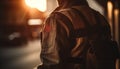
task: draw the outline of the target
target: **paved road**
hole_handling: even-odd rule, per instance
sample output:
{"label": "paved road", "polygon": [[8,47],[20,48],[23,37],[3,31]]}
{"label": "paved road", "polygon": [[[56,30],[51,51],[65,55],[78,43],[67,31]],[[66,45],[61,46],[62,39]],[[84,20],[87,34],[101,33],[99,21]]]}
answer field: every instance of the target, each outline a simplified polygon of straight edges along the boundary
{"label": "paved road", "polygon": [[36,40],[32,41],[29,41],[28,44],[26,44],[22,46],[18,47],[20,46],[8,48],[6,47],[2,48],[4,47],[0,47],[0,69],[32,69],[39,64],[41,64],[39,56],[41,47],[40,42],[40,40]]}
{"label": "paved road", "polygon": [[[2,48],[4,47],[0,47],[0,69],[34,69],[37,65],[41,64],[41,62],[39,56],[41,48],[39,47],[41,47],[40,42],[40,40],[35,40],[33,41],[29,41],[28,44],[21,46],[14,47],[8,48],[6,47]],[[117,68],[115,69],[120,69],[119,66],[120,66],[118,62],[117,64]]]}

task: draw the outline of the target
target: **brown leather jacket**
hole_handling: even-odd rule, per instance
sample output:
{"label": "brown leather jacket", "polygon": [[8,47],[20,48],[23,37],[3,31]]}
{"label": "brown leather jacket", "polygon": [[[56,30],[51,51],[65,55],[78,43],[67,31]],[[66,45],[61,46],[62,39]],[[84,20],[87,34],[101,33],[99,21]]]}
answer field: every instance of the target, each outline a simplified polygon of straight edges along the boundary
{"label": "brown leather jacket", "polygon": [[[81,58],[85,58],[85,55],[89,46],[87,40],[88,38],[92,40],[93,38],[94,40],[101,39],[107,39],[111,38],[110,32],[110,28],[108,23],[106,23],[106,21],[104,17],[99,13],[97,12],[100,25],[105,28],[106,28],[107,32],[106,30],[107,33],[102,33],[102,32],[91,34],[93,35],[89,35],[89,37],[85,37],[85,36],[73,39],[70,36],[70,30],[66,24],[65,25],[64,17],[62,17],[58,14],[53,12],[59,12],[63,14],[68,17],[70,21],[71,21],[73,26],[75,30],[80,29],[85,29],[86,27],[84,21],[81,16],[72,9],[70,8],[74,8],[80,11],[85,17],[91,26],[95,26],[96,23],[98,23],[94,14],[96,12],[94,11],[87,5],[78,5],[76,6],[75,6],[64,8],[58,10],[58,9],[52,12],[52,13],[46,20],[44,24],[44,29],[42,33],[43,33],[42,44],[42,49],[40,57],[41,57],[42,61],[44,66],[52,66],[57,65],[57,68],[55,69],[84,69],[84,62],[83,64],[84,59],[81,59]],[[69,58],[71,58],[72,57],[77,57],[79,59],[80,57],[80,63],[81,64],[77,63],[75,64],[71,62],[69,62]],[[93,33],[94,32],[90,32],[89,34]],[[96,29],[96,27],[93,28]],[[103,29],[102,31],[104,31]]]}

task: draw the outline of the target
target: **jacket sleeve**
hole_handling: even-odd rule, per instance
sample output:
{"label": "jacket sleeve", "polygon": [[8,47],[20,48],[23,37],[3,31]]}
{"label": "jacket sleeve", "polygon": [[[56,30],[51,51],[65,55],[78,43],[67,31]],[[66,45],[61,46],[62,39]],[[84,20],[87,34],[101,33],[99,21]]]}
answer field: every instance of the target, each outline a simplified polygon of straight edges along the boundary
{"label": "jacket sleeve", "polygon": [[41,54],[41,58],[43,62],[44,65],[51,65],[58,64],[61,59],[63,60],[68,58],[69,56],[70,58],[70,49],[69,30],[66,25],[65,25],[63,20],[61,16],[57,14],[54,14],[52,15],[48,18],[47,19],[45,22],[45,27],[43,33],[42,48]]}
{"label": "jacket sleeve", "polygon": [[59,62],[59,58],[57,45],[56,40],[56,19],[55,21],[54,17],[51,16],[47,18],[45,22],[45,26],[43,31],[42,34],[42,42],[41,47],[42,45],[41,49],[42,47],[41,51],[41,55],[40,56],[42,61],[44,65],[53,65],[58,63]]}

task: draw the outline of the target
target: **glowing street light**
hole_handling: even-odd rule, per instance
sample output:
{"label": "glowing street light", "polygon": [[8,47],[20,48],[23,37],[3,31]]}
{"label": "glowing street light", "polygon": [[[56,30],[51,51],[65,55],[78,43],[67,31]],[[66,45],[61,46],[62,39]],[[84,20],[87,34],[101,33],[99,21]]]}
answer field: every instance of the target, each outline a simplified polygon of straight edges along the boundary
{"label": "glowing street light", "polygon": [[34,8],[38,9],[38,10],[43,12],[46,11],[47,7],[45,6],[47,5],[46,2],[47,4],[46,0],[25,0],[25,3],[32,8]]}
{"label": "glowing street light", "polygon": [[113,5],[111,1],[108,1],[107,4],[108,17],[108,20],[110,24],[111,29],[111,33],[113,37],[113,19],[112,21],[113,17],[112,15],[113,11]]}
{"label": "glowing street light", "polygon": [[28,21],[28,25],[41,25],[42,24],[42,20],[38,19],[29,19]]}

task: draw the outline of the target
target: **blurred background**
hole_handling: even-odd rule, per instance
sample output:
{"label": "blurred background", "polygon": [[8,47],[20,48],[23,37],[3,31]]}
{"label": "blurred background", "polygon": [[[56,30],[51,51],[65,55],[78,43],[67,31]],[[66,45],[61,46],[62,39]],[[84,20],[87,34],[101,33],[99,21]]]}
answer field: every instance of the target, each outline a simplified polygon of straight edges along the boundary
{"label": "blurred background", "polygon": [[[39,57],[41,49],[40,36],[40,35],[42,28],[42,24],[47,16],[58,6],[56,0],[0,0],[0,69],[32,69],[36,67],[37,65],[41,64],[41,61]],[[104,15],[109,22],[111,27],[113,40],[115,40],[120,44],[120,5],[120,0],[88,0],[89,3],[92,8],[98,11],[103,15]],[[116,67],[118,68],[116,69],[120,69],[120,61],[117,61]]]}

